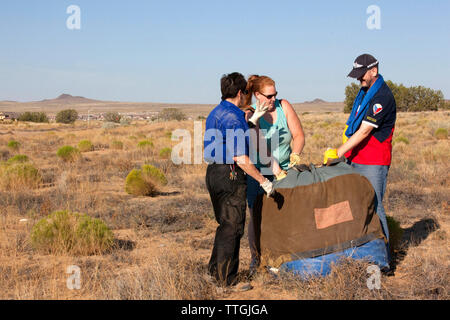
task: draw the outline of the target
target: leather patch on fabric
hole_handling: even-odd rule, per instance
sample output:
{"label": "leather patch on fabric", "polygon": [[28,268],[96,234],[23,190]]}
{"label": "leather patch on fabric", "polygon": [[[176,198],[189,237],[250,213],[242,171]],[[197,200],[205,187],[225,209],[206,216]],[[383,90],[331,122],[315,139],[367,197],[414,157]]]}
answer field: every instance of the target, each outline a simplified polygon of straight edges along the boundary
{"label": "leather patch on fabric", "polygon": [[333,205],[327,208],[318,208],[320,209],[315,208],[314,210],[316,225],[317,229],[324,229],[337,224],[345,222],[352,221],[353,219],[349,201],[345,201]]}

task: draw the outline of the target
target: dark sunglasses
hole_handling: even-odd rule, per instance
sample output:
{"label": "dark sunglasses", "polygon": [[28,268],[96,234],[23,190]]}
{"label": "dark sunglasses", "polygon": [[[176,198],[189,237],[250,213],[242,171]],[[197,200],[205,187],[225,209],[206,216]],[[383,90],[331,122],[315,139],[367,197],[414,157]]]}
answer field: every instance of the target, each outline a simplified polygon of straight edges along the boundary
{"label": "dark sunglasses", "polygon": [[264,96],[265,97],[270,100],[278,95],[278,92],[277,92],[274,94],[270,95],[266,95],[260,92],[260,94]]}

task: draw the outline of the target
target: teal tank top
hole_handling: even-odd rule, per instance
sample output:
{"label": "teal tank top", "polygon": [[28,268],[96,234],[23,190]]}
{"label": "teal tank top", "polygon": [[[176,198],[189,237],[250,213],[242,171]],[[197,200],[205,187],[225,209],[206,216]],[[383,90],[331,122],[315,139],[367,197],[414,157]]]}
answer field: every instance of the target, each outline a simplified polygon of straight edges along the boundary
{"label": "teal tank top", "polygon": [[[278,132],[279,145],[274,147],[273,153],[273,157],[279,162],[280,166],[283,170],[287,170],[290,162],[291,147],[290,145],[292,138],[287,122],[287,120],[282,108],[281,101],[277,99],[275,102],[277,117],[276,121],[272,124],[268,123],[262,116],[259,120],[259,125],[260,129],[266,130],[264,136],[267,141],[267,150],[271,150],[272,143],[272,139],[276,139],[276,135]],[[257,159],[258,159],[256,167],[260,168],[263,166],[260,161],[259,153]],[[256,104],[251,105],[255,110]]]}

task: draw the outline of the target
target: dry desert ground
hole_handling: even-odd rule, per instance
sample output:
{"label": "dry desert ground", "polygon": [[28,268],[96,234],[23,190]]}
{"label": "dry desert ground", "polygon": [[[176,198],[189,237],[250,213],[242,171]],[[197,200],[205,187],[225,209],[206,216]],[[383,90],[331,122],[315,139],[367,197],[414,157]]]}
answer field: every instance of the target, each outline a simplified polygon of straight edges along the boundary
{"label": "dry desert ground", "polygon": [[[17,154],[26,154],[43,178],[35,189],[24,185],[0,185],[0,299],[449,299],[450,279],[449,269],[450,211],[449,139],[435,134],[438,128],[450,130],[450,111],[415,113],[399,113],[394,138],[393,161],[389,174],[385,202],[387,213],[398,221],[404,232],[400,244],[395,250],[393,274],[382,276],[380,290],[369,290],[367,286],[367,262],[348,261],[334,268],[330,276],[302,281],[290,276],[276,278],[265,272],[258,273],[251,281],[254,290],[243,292],[221,289],[209,282],[205,276],[217,225],[204,181],[207,164],[175,165],[167,156],[160,156],[160,150],[178,144],[170,139],[173,130],[182,128],[194,132],[194,121],[154,123],[142,121],[111,129],[102,129],[102,122],[77,122],[73,125],[20,123],[0,123],[0,161],[5,161]],[[34,249],[30,240],[31,231],[36,221],[57,210],[69,210],[102,219],[114,234],[114,248],[106,253],[94,255],[49,254]],[[338,146],[347,116],[340,112],[298,112],[307,138],[302,157],[304,163],[319,163],[327,147]],[[134,196],[125,192],[125,179],[131,170],[150,163],[162,170],[168,182],[156,196]],[[85,138],[92,142],[94,151],[83,152],[76,162],[62,162],[55,153],[64,145],[75,146]],[[67,266],[78,265],[81,271],[81,290],[69,290],[67,286]],[[241,242],[240,276],[244,281],[248,273],[250,257],[246,232]],[[138,143],[145,139],[151,140],[154,147],[138,148]],[[20,149],[14,150],[7,146],[12,139],[20,142]],[[121,141],[123,148],[113,148],[112,141]]]}

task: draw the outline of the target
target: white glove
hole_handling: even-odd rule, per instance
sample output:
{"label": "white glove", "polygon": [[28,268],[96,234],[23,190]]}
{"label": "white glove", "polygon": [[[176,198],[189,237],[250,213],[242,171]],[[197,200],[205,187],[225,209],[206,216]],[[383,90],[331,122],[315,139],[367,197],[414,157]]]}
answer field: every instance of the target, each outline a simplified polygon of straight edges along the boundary
{"label": "white glove", "polygon": [[267,197],[268,197],[273,194],[274,190],[272,182],[271,182],[267,179],[261,184],[260,184],[262,188],[263,188],[267,195]]}
{"label": "white glove", "polygon": [[269,107],[269,104],[265,105],[266,104],[260,104],[258,99],[258,101],[256,103],[256,108],[253,115],[252,116],[249,120],[251,122],[256,126],[258,122],[258,121],[267,111]]}

